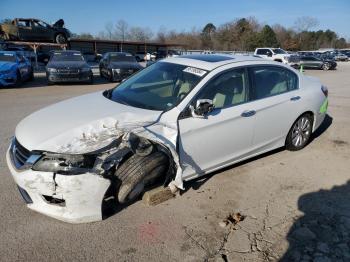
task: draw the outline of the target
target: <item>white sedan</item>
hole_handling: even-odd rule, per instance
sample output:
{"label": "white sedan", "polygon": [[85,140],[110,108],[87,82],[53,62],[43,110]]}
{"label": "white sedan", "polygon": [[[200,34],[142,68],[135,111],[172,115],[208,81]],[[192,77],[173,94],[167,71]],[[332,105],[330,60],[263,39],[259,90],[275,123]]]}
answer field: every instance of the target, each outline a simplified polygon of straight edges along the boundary
{"label": "white sedan", "polygon": [[18,124],[14,138],[7,153],[7,163],[21,194],[29,208],[64,221],[77,223],[101,220],[103,216],[102,207],[106,199],[114,198],[115,203],[124,204],[138,199],[146,188],[156,183],[162,183],[172,189],[184,189],[183,182],[195,178],[279,147],[285,147],[289,150],[298,150],[307,145],[313,132],[320,126],[326,114],[328,90],[317,79],[305,76],[287,65],[251,56],[205,55],[189,55],[162,60],[142,70],[113,89],[80,96],[49,106],[30,115]]}

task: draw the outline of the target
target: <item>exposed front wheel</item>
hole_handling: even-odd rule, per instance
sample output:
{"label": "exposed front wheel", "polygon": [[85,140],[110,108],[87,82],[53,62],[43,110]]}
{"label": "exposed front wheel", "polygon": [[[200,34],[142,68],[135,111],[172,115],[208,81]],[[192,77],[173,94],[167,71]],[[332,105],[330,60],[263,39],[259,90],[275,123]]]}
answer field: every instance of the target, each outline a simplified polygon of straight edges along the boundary
{"label": "exposed front wheel", "polygon": [[295,151],[299,150],[303,148],[307,145],[310,140],[312,131],[312,126],[313,120],[311,115],[309,114],[305,114],[301,116],[294,122],[294,123],[289,132],[287,136],[286,143],[286,148],[291,151]]}
{"label": "exposed front wheel", "polygon": [[322,66],[322,69],[326,71],[330,69],[330,65],[328,63],[324,63]]}
{"label": "exposed front wheel", "polygon": [[56,43],[61,44],[65,44],[67,41],[66,36],[65,38],[64,34],[60,34],[62,33],[58,34],[57,34],[55,38]]}
{"label": "exposed front wheel", "polygon": [[154,152],[149,155],[145,156],[140,156],[135,154],[125,161],[116,171],[116,175],[121,182],[117,196],[119,203],[127,203],[136,200],[143,192],[145,187],[149,186],[153,184],[168,171],[168,157],[162,152]]}

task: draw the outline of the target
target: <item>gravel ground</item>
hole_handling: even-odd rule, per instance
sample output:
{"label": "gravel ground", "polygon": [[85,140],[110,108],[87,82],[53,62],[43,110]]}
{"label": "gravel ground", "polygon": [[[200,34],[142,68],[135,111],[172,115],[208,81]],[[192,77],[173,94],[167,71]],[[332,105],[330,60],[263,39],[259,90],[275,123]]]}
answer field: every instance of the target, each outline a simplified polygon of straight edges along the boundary
{"label": "gravel ground", "polygon": [[[25,207],[5,163],[5,153],[16,124],[25,116],[42,107],[67,98],[94,91],[106,89],[114,85],[97,78],[94,85],[71,85],[47,86],[43,74],[38,74],[35,82],[27,83],[21,88],[0,89],[0,179],[0,261],[160,261],[277,261],[350,261],[350,163],[349,159],[350,127],[350,63],[340,63],[337,71],[307,71],[305,74],[319,77],[329,88],[330,105],[328,117],[310,145],[298,152],[279,150],[226,169],[205,178],[185,184],[186,190],[182,195],[154,207],[147,207],[140,201],[123,209],[101,222],[77,225],[67,224],[34,212]],[[244,216],[244,220],[237,223],[234,219],[225,227],[219,225],[229,214],[239,212]]]}

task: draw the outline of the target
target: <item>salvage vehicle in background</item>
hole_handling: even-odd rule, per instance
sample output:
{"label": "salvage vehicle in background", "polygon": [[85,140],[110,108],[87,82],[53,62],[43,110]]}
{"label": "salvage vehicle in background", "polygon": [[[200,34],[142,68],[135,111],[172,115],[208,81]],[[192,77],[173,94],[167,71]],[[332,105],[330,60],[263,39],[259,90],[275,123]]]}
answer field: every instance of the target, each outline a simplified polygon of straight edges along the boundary
{"label": "salvage vehicle in background", "polygon": [[143,68],[136,60],[135,57],[128,53],[122,52],[109,52],[104,54],[101,60],[99,66],[100,76],[105,78],[112,82],[115,81],[121,81],[126,78]]}
{"label": "salvage vehicle in background", "polygon": [[271,60],[282,63],[287,64],[294,67],[298,67],[299,60],[299,56],[297,55],[287,53],[287,52],[280,48],[256,48],[254,55],[258,56],[265,59]]}
{"label": "salvage vehicle in background", "polygon": [[301,65],[305,68],[316,69],[328,70],[332,70],[336,69],[337,65],[337,64],[335,61],[327,59],[321,59],[314,56],[301,56],[300,59],[300,67]]}
{"label": "salvage vehicle in background", "polygon": [[29,115],[17,125],[14,138],[7,152],[7,164],[20,191],[29,208],[58,219],[74,223],[102,220],[102,209],[105,199],[114,199],[116,203],[129,203],[136,200],[148,187],[161,182],[173,189],[184,189],[184,182],[274,149],[284,147],[293,151],[302,149],[308,144],[314,131],[320,126],[325,117],[328,103],[328,90],[317,79],[308,77],[287,65],[250,56],[210,55],[190,55],[160,60],[132,76],[112,89],[84,95],[60,102]]}
{"label": "salvage vehicle in background", "polygon": [[31,81],[34,77],[33,68],[29,60],[20,53],[13,51],[0,51],[0,86],[18,86],[24,81]]}
{"label": "salvage vehicle in background", "polygon": [[61,19],[52,25],[50,25],[41,20],[33,18],[16,18],[9,23],[0,24],[0,32],[5,40],[11,40],[34,41],[48,41],[57,43],[62,44],[66,43],[71,36],[70,31],[64,27],[64,21]]}
{"label": "salvage vehicle in background", "polygon": [[66,50],[68,51],[53,51],[49,61],[46,67],[46,75],[48,84],[60,83],[65,82],[80,82],[93,83],[93,75],[92,71],[90,67],[84,59],[80,51]]}

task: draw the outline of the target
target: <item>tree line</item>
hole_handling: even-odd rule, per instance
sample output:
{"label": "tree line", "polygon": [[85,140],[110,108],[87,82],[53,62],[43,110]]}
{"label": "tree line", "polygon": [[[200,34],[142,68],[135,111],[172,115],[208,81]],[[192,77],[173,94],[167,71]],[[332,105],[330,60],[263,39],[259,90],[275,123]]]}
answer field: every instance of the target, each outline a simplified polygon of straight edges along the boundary
{"label": "tree line", "polygon": [[[171,44],[183,44],[186,49],[209,50],[223,50],[252,51],[257,47],[280,47],[286,50],[296,51],[297,50],[316,50],[320,48],[343,48],[350,47],[350,43],[344,38],[337,35],[337,33],[329,29],[316,31],[312,30],[319,24],[318,20],[312,17],[303,16],[296,19],[293,27],[287,28],[280,24],[270,25],[259,23],[255,17],[239,18],[217,26],[212,23],[208,23],[201,29],[193,28],[187,31],[179,32],[175,30],[168,30],[164,27],[161,27],[156,34],[149,27],[131,26],[124,20],[120,20],[115,23],[110,22],[106,23],[105,27],[96,36],[89,33],[74,34],[74,37],[84,39],[98,39],[128,41],[138,41],[142,42],[153,41]],[[11,19],[3,19],[2,22],[10,23]]]}

